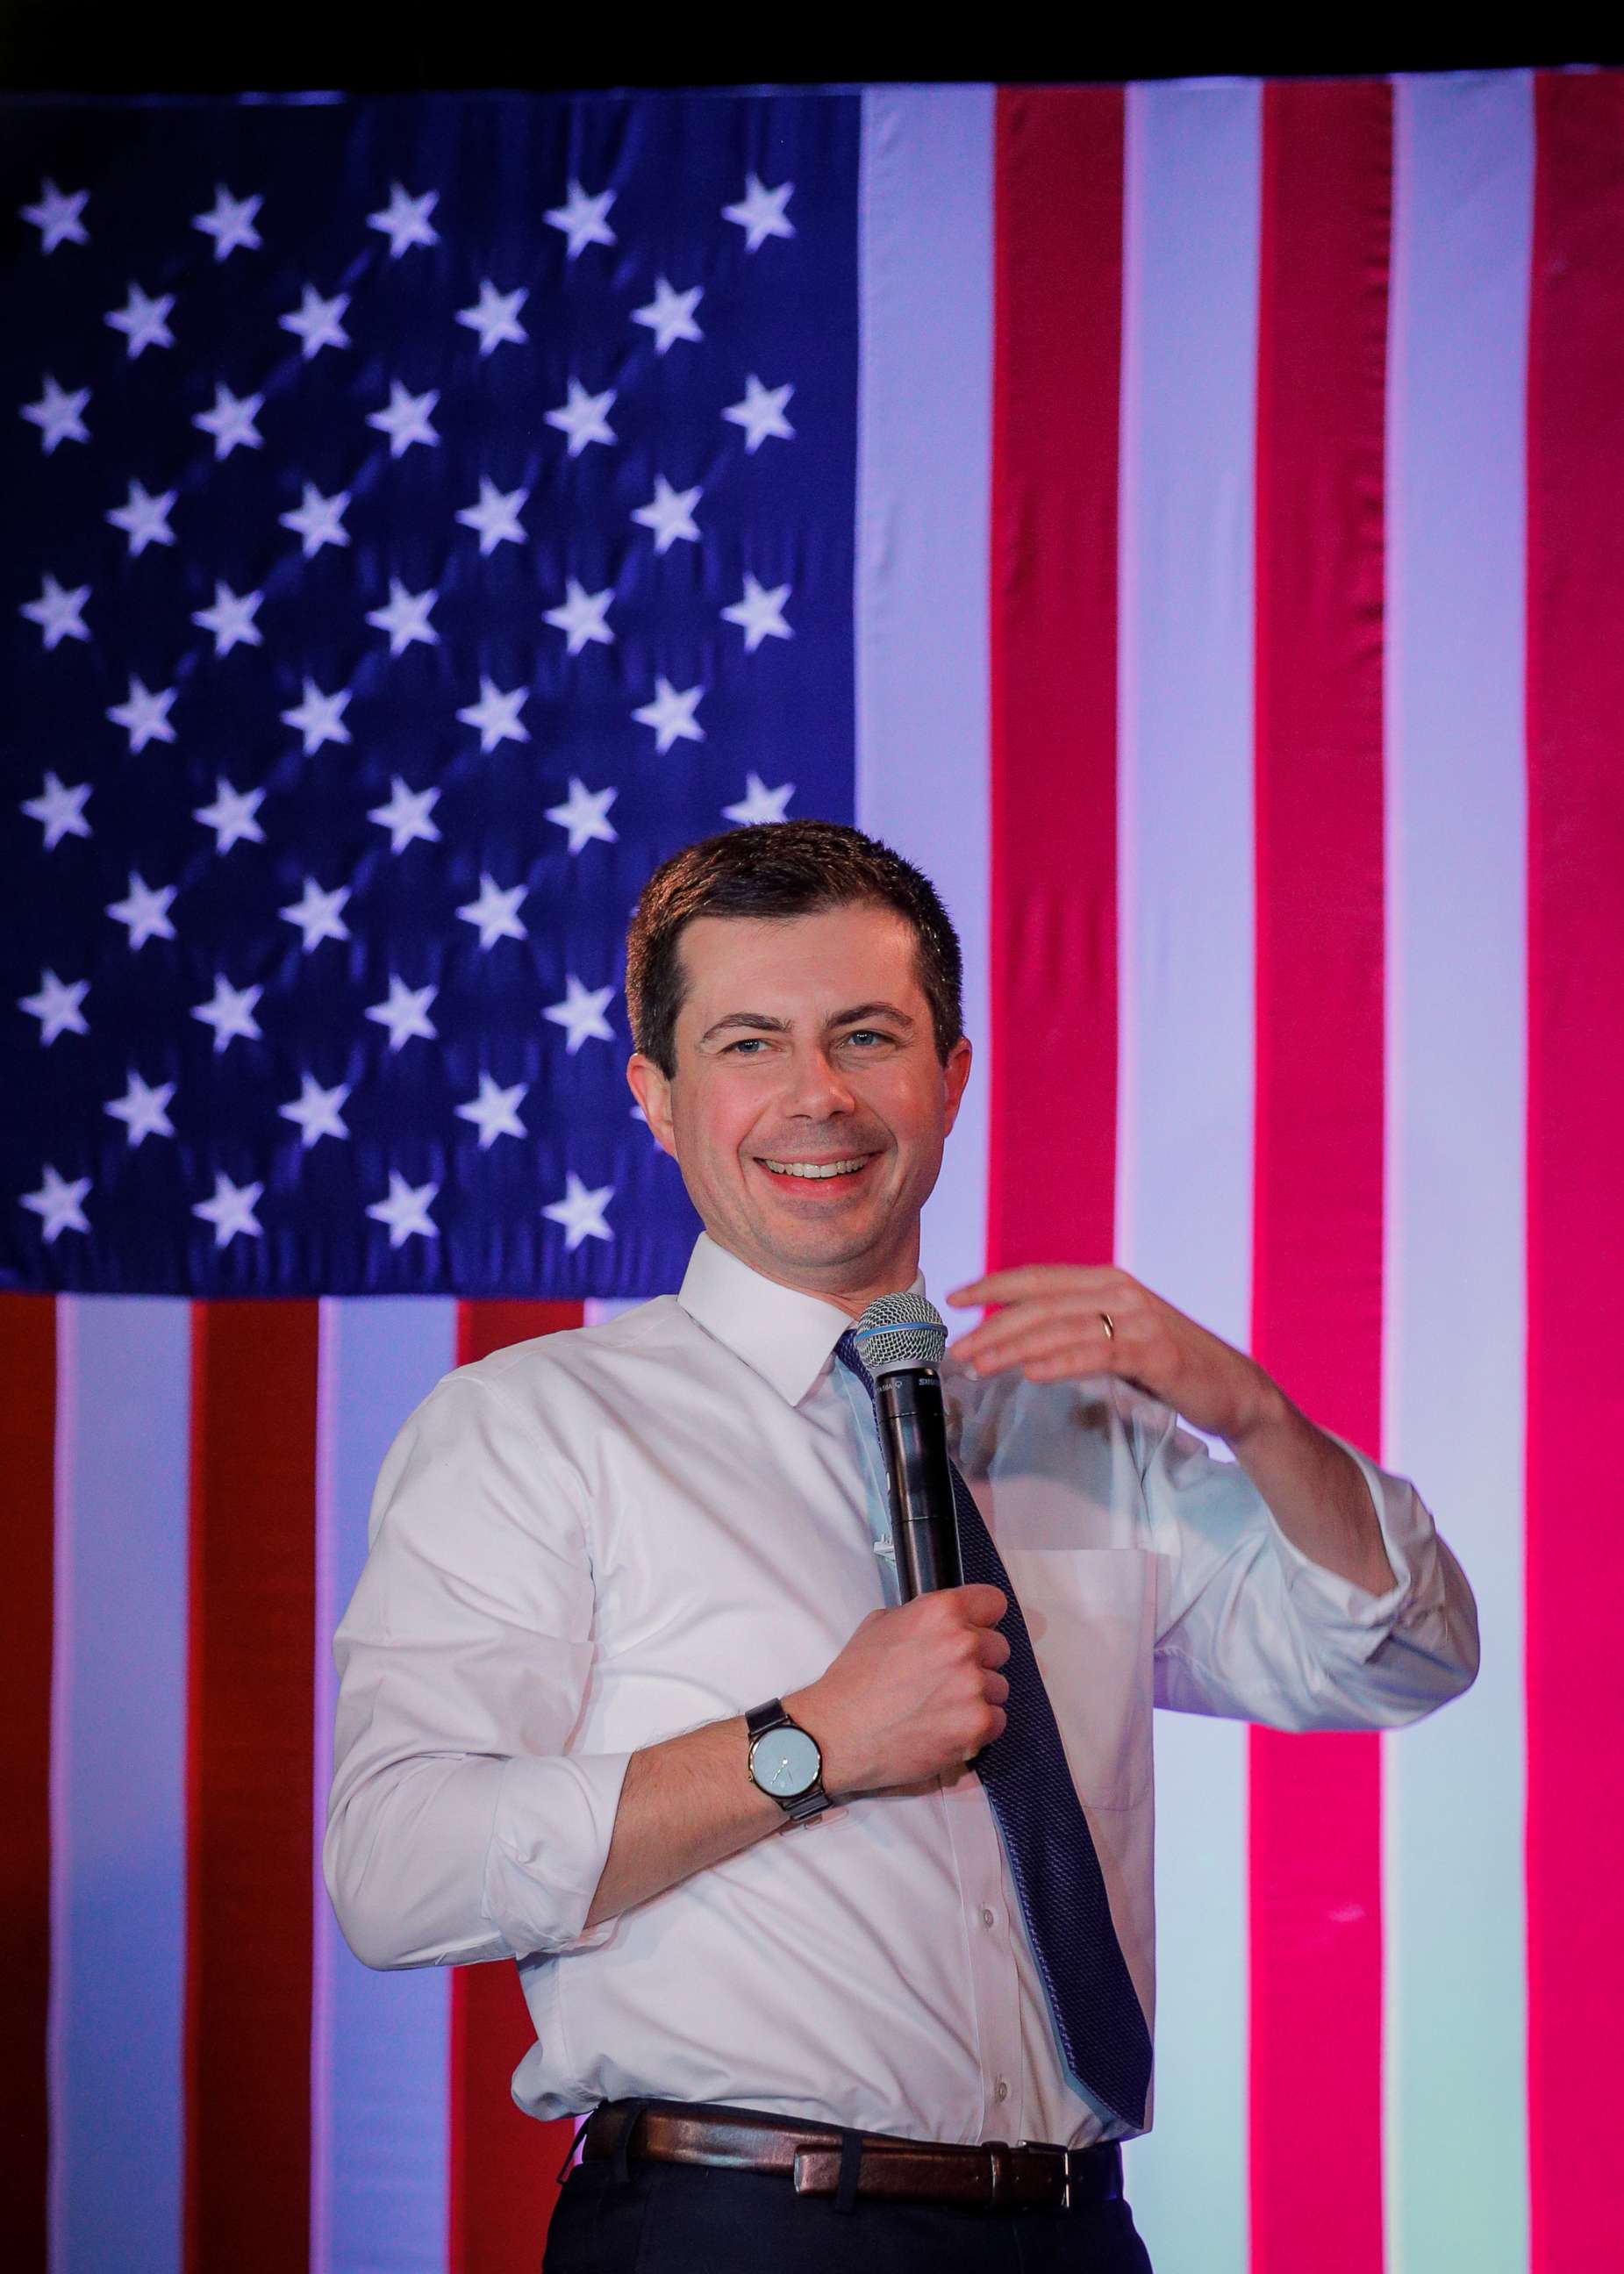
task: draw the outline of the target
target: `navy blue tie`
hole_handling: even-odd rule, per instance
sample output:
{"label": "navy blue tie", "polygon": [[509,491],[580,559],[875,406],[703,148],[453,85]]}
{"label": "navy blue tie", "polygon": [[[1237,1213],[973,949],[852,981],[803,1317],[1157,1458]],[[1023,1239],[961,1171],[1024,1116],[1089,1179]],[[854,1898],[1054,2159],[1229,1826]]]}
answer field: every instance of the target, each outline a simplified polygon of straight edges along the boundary
{"label": "navy blue tie", "polygon": [[[950,1462],[965,1580],[997,1585],[1010,1602],[1000,1629],[1009,1642],[1007,1728],[979,1754],[975,1765],[999,1826],[1038,1974],[1043,1985],[1059,2047],[1072,2076],[1117,2116],[1138,2129],[1143,2126],[1153,2059],[1149,2031],[1115,1931],[1100,1864],[1019,1602],[994,1541],[955,1463]],[[836,1344],[836,1355],[874,1397],[874,1383],[849,1330]]]}

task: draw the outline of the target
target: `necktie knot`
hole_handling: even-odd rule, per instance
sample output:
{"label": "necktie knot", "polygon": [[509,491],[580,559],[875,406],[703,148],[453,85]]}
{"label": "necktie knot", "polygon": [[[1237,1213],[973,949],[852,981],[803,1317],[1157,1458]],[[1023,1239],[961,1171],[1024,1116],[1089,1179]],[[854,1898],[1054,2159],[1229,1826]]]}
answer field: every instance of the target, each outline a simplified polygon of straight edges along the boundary
{"label": "necktie knot", "polygon": [[871,1398],[875,1393],[873,1380],[861,1357],[856,1336],[853,1329],[847,1329],[839,1337],[835,1346],[836,1359],[858,1378]]}

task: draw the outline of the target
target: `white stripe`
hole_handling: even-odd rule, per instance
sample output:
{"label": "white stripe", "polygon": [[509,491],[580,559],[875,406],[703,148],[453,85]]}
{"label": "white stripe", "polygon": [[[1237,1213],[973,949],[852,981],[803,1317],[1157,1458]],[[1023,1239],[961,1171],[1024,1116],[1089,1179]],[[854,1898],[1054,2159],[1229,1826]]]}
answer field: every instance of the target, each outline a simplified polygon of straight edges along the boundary
{"label": "white stripe", "polygon": [[1400,81],[1388,430],[1387,873],[1388,1087],[1384,1459],[1416,1481],[1472,1578],[1485,1635],[1484,1672],[1468,1698],[1385,1746],[1386,2096],[1388,2263],[1410,2274],[1457,2264],[1500,2274],[1527,2266],[1522,1550],[1524,1397],[1525,807],[1522,663],[1524,645],[1524,392],[1533,163],[1530,80],[1521,73]]}
{"label": "white stripe", "polygon": [[330,1775],[335,1683],[330,1641],[365,1562],[371,1494],[386,1450],[410,1410],[455,1363],[456,1305],[448,1299],[410,1298],[321,1301],[318,1441],[315,1841],[316,1898],[313,1962],[311,2265],[313,2274],[355,2274],[355,2269],[389,2267],[392,2274],[440,2274],[447,2260],[449,1977],[440,1969],[381,1974],[367,1970],[344,1946],[320,1879],[320,1851]]}
{"label": "white stripe", "polygon": [[[1252,537],[1260,99],[1256,85],[1168,85],[1128,90],[1120,568],[1119,860],[1120,1026],[1116,1259],[1147,1285],[1234,1344],[1245,1347],[1250,1322],[1253,1118]],[[1155,2130],[1129,2155],[1134,2215],[1158,2268],[1241,2274],[1246,2264],[1246,1732],[1237,1725],[1165,1714],[1157,1727],[1158,1997]]]}
{"label": "white stripe", "polygon": [[918,864],[934,881],[960,935],[966,967],[965,1022],[978,1058],[922,1231],[926,1283],[936,1298],[984,1269],[990,1047],[988,971],[989,832],[988,561],[990,456],[994,92],[979,87],[874,89],[864,94],[861,214],[861,357],[855,621],[858,823]]}
{"label": "white stripe", "polygon": [[184,2125],[181,2033],[185,1966],[190,1306],[184,1299],[57,1298],[56,1590],[53,1679],[52,2157],[50,2265],[61,2274],[133,2266],[159,2274],[180,2265]]}

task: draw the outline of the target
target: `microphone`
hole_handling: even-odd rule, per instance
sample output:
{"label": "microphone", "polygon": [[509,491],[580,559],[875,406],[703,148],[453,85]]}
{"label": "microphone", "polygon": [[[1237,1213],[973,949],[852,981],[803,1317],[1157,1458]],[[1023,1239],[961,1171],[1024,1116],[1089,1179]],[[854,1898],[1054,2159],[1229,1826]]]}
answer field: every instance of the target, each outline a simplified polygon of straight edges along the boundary
{"label": "microphone", "polygon": [[934,1306],[921,1295],[906,1293],[878,1298],[867,1307],[852,1329],[859,1352],[874,1382],[876,1412],[887,1474],[897,1574],[902,1600],[962,1584],[962,1567],[939,1368],[947,1342],[947,1329]]}

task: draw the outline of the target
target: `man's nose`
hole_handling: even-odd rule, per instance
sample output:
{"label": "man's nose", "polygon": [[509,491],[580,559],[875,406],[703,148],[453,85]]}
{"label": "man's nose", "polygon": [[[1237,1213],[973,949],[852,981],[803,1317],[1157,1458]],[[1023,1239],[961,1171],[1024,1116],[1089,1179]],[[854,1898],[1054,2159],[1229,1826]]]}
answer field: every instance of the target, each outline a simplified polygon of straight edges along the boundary
{"label": "man's nose", "polygon": [[791,1061],[789,1090],[785,1101],[786,1110],[800,1116],[822,1118],[837,1112],[850,1112],[855,1109],[854,1095],[826,1052],[820,1049],[795,1054]]}

